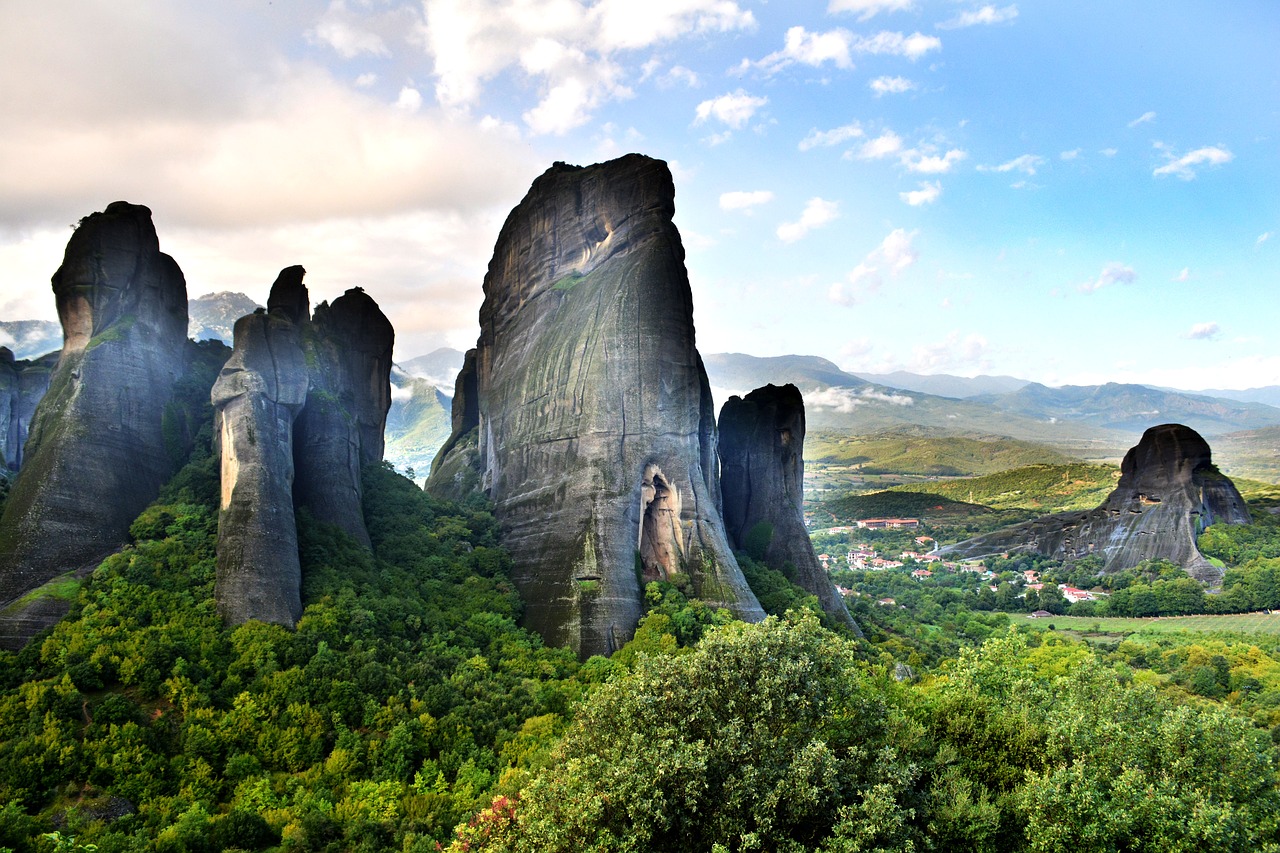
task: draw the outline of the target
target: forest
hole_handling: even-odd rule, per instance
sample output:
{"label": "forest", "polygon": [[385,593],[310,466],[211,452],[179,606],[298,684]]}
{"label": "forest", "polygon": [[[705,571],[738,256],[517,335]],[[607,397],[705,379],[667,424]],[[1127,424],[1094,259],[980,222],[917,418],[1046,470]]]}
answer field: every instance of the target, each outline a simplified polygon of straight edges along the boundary
{"label": "forest", "polygon": [[[875,573],[904,606],[880,607],[869,589],[851,607],[867,636],[859,640],[822,623],[817,602],[787,580],[788,568],[761,564],[767,531],[740,558],[771,618],[756,626],[737,622],[665,582],[648,585],[646,614],[633,640],[610,658],[579,660],[518,627],[520,608],[488,508],[436,501],[385,464],[366,470],[365,512],[374,546],[372,555],[337,530],[301,517],[305,613],[295,632],[258,623],[224,628],[211,601],[218,474],[202,440],[190,462],[132,526],[132,545],[104,562],[77,591],[70,616],[18,654],[0,653],[0,846],[13,851],[403,850],[408,851],[619,851],[1280,850],[1280,798],[1275,765],[1280,734],[1280,641],[1255,637],[1193,635],[1089,644],[1056,632],[1024,629],[959,584],[905,587],[897,573]],[[1270,520],[1251,534],[1210,530],[1206,547],[1241,566],[1224,596],[1256,594],[1275,561]],[[1129,590],[1179,583],[1158,568],[1127,578]]]}

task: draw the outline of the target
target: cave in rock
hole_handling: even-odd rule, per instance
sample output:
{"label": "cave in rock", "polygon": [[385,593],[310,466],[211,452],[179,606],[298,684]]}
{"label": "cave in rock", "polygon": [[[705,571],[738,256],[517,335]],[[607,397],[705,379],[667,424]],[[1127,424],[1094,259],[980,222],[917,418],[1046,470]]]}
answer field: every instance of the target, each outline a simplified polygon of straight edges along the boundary
{"label": "cave in rock", "polygon": [[658,466],[651,464],[646,466],[641,485],[641,515],[639,535],[639,548],[644,582],[667,579],[679,570],[683,551],[680,524],[681,505],[679,492],[669,484]]}

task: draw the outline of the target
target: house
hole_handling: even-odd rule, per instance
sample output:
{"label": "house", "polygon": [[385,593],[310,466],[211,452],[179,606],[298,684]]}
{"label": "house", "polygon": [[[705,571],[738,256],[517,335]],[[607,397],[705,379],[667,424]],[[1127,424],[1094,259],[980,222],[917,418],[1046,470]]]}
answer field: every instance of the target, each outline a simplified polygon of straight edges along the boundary
{"label": "house", "polygon": [[920,579],[932,576],[933,573],[927,569],[916,569],[911,573],[913,578]]}
{"label": "house", "polygon": [[1065,599],[1069,602],[1074,603],[1080,601],[1092,601],[1096,600],[1094,594],[1088,591],[1079,589],[1065,584],[1059,584],[1058,587],[1062,592]]}
{"label": "house", "polygon": [[914,529],[919,527],[919,519],[913,518],[871,518],[855,521],[857,527],[868,529]]}
{"label": "house", "polygon": [[892,597],[880,598],[877,603],[881,605],[888,606],[892,606],[896,604],[896,600]]}
{"label": "house", "polygon": [[914,539],[915,543],[922,546],[932,543],[936,544],[936,541],[932,537],[926,536],[919,536]]}
{"label": "house", "polygon": [[1034,583],[1040,580],[1040,576],[1038,572],[1034,570],[1025,570],[1023,573],[1025,581],[1028,583]]}

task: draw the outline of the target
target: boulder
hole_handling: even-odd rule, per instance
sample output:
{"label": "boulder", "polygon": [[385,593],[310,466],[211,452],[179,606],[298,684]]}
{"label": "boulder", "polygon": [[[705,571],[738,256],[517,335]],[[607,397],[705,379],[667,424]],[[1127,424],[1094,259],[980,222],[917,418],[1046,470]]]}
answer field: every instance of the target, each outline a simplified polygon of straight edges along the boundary
{"label": "boulder", "polygon": [[803,516],[803,446],[805,434],[805,410],[802,395],[796,385],[768,385],[741,397],[733,396],[722,407],[719,420],[721,479],[725,524],[731,545],[739,551],[746,550],[748,534],[759,524],[767,525],[772,535],[762,557],[769,566],[789,573],[796,584],[817,597],[823,609],[835,619],[861,635],[842,598],[819,561],[810,540]]}
{"label": "boulder", "polygon": [[[485,280],[478,345],[460,375],[460,425],[434,464],[428,490],[457,497],[470,482],[489,495],[514,564],[513,578],[525,601],[524,622],[551,643],[570,646],[582,656],[613,651],[630,637],[642,612],[642,585],[653,578],[688,579],[695,594],[746,619],[764,618],[726,540],[720,515],[714,411],[706,375],[695,345],[691,297],[681,241],[673,222],[674,186],[666,164],[637,154],[585,168],[558,163],[541,175],[503,225]],[[474,415],[468,410],[470,376],[475,375]]]}
{"label": "boulder", "polygon": [[1118,485],[1099,508],[1085,512],[1058,513],[950,546],[941,552],[952,557],[973,557],[1005,552],[1030,552],[1072,561],[1095,553],[1104,559],[1104,571],[1115,572],[1130,568],[1147,559],[1163,559],[1176,563],[1197,579],[1210,583],[1221,580],[1222,570],[1211,564],[1197,549],[1196,538],[1204,528],[1214,523],[1247,524],[1251,521],[1246,504],[1232,482],[1213,465],[1209,445],[1197,432],[1182,424],[1166,424],[1149,428],[1123,459]]}
{"label": "boulder", "polygon": [[[0,518],[0,604],[10,603],[58,575],[87,571],[127,541],[129,525],[173,472],[174,460],[163,437],[163,419],[185,365],[187,309],[184,277],[174,260],[160,251],[149,208],[118,201],[82,220],[67,245],[63,262],[51,281],[65,340],[47,392],[35,408],[19,474]],[[3,638],[4,645],[21,645],[29,635],[26,629]]]}

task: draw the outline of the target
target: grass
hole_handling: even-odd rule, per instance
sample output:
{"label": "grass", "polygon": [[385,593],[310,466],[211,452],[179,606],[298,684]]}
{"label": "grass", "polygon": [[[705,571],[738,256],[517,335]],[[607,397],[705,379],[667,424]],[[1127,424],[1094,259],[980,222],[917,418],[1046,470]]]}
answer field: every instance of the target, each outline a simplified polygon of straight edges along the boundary
{"label": "grass", "polygon": [[1098,506],[1116,486],[1120,471],[1114,467],[1074,463],[1057,465],[1036,464],[975,478],[916,484],[900,487],[895,490],[934,494],[953,500],[977,504],[995,509],[1031,509],[1045,514],[1070,510],[1091,509]]}
{"label": "grass", "polygon": [[1273,614],[1254,613],[1219,615],[1203,615],[1149,618],[1056,616],[1036,619],[1011,616],[1015,624],[1024,625],[1039,630],[1047,630],[1052,624],[1055,630],[1075,632],[1085,636],[1102,634],[1113,635],[1198,632],[1203,633],[1222,631],[1246,634],[1263,634],[1280,635],[1280,611]]}

